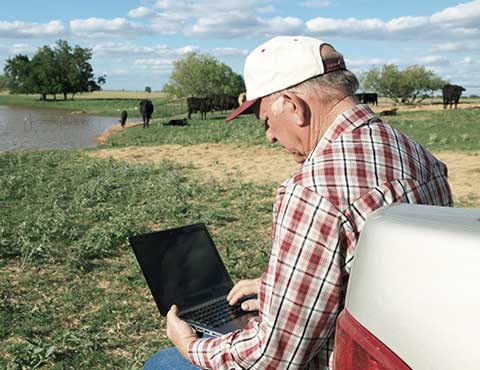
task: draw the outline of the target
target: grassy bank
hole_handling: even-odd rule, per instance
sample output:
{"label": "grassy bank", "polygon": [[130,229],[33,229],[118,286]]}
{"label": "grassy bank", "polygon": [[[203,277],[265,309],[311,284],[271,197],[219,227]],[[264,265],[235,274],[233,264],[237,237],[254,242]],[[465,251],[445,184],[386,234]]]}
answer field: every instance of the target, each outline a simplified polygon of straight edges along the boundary
{"label": "grassy bank", "polygon": [[[263,127],[253,115],[245,115],[230,123],[223,122],[224,115],[215,112],[208,120],[201,121],[196,114],[186,127],[165,127],[161,125],[162,120],[157,120],[148,131],[139,126],[122,132],[110,138],[107,142],[106,146],[139,146],[169,144],[180,144],[184,145],[214,142],[233,142],[251,145],[266,145]],[[396,116],[382,118],[394,127],[407,134],[432,151],[475,151],[480,150],[480,109],[457,109],[459,110],[417,111],[402,112]]]}
{"label": "grassy bank", "polygon": [[480,109],[475,109],[472,108],[468,109],[429,111],[420,111],[402,112],[397,116],[383,118],[394,127],[412,137],[417,141],[432,151],[476,151],[480,150]]}
{"label": "grassy bank", "polygon": [[[39,108],[62,109],[72,110],[81,113],[85,113],[104,116],[119,116],[122,110],[127,110],[130,118],[140,117],[138,110],[139,101],[147,98],[151,100],[156,108],[152,117],[166,117],[187,112],[186,102],[166,96],[161,93],[156,93],[110,92],[106,91],[104,92],[88,93],[76,95],[74,100],[62,100],[56,100],[40,101],[38,95],[0,95],[0,105],[6,105]],[[53,97],[48,97],[48,99],[53,99]],[[56,98],[62,98],[60,95]]]}
{"label": "grassy bank", "polygon": [[[259,276],[268,258],[273,194],[277,183],[253,184],[240,179],[219,182],[209,177],[196,177],[192,166],[175,164],[175,153],[171,153],[171,160],[152,165],[136,164],[112,160],[91,159],[82,151],[33,151],[22,153],[0,153],[0,369],[138,369],[153,352],[170,344],[165,334],[164,322],[160,317],[126,238],[133,234],[201,221],[207,223],[227,267],[234,279]],[[150,129],[132,128],[110,138],[105,147],[145,146],[166,144],[231,143],[246,147],[265,146],[263,126],[251,116],[244,116],[234,123],[223,123],[223,115],[217,114],[202,122],[196,115],[187,127],[163,127],[157,119]],[[406,112],[386,120],[424,144],[431,150],[480,151],[480,132],[477,110]],[[456,206],[480,207],[479,199],[471,199]]]}
{"label": "grassy bank", "polygon": [[237,143],[241,145],[263,145],[267,146],[265,139],[265,133],[263,125],[252,115],[244,115],[232,122],[228,123],[224,122],[225,115],[220,113],[209,114],[209,119],[203,121],[196,115],[189,121],[187,126],[162,126],[165,120],[159,119],[154,120],[149,129],[144,129],[140,126],[131,128],[118,133],[108,139],[104,147],[113,146],[143,146],[167,144],[174,144],[187,145],[203,143]]}

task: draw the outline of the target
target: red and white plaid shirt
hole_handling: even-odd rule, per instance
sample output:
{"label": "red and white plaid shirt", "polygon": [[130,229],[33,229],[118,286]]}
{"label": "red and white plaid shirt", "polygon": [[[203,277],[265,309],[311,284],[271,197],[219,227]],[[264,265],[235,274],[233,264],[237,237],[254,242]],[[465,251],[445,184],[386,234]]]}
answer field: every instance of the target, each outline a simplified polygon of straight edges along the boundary
{"label": "red and white plaid shirt", "polygon": [[343,306],[346,286],[358,239],[366,218],[372,211],[396,202],[451,206],[452,200],[447,178],[447,168],[420,145],[382,121],[365,105],[358,105],[337,117],[300,169],[278,189],[273,212],[272,248],[267,268],[262,277],[259,296],[260,309],[258,317],[251,319],[245,328],[218,338],[196,340],[188,346],[190,359],[196,367],[212,369],[328,369],[333,350],[335,321]]}

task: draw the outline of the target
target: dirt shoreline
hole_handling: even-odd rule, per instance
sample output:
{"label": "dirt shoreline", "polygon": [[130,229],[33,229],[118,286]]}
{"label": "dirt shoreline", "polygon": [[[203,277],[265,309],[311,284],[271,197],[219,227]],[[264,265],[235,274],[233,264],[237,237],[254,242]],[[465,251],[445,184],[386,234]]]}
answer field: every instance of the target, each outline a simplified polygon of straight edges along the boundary
{"label": "dirt shoreline", "polygon": [[97,144],[101,144],[105,142],[108,138],[114,134],[119,132],[125,129],[137,126],[143,124],[142,122],[133,122],[131,123],[127,123],[123,129],[120,124],[115,124],[112,126],[108,128],[101,134],[95,137],[94,142]]}

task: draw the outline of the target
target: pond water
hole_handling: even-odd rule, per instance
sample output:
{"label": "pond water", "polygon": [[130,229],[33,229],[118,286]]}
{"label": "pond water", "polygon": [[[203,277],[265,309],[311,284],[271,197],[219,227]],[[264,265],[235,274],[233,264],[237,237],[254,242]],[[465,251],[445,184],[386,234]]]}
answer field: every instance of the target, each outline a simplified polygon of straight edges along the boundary
{"label": "pond water", "polygon": [[69,111],[56,109],[42,109],[6,106],[0,106],[0,151],[46,148],[83,148],[95,146],[95,137],[102,133],[109,127],[118,123],[118,117],[103,117],[80,114],[73,114]]}

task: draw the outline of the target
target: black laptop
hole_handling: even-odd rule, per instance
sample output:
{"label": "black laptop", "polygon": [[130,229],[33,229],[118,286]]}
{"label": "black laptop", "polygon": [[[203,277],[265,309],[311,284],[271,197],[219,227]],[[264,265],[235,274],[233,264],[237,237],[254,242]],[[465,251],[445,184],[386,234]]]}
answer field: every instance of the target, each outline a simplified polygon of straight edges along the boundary
{"label": "black laptop", "polygon": [[234,285],[204,224],[200,223],[177,228],[129,237],[129,240],[160,312],[164,317],[174,303],[179,307],[179,317],[185,320],[198,331],[214,336],[219,336],[244,327],[253,313],[241,310],[240,303],[231,307],[225,297]]}

